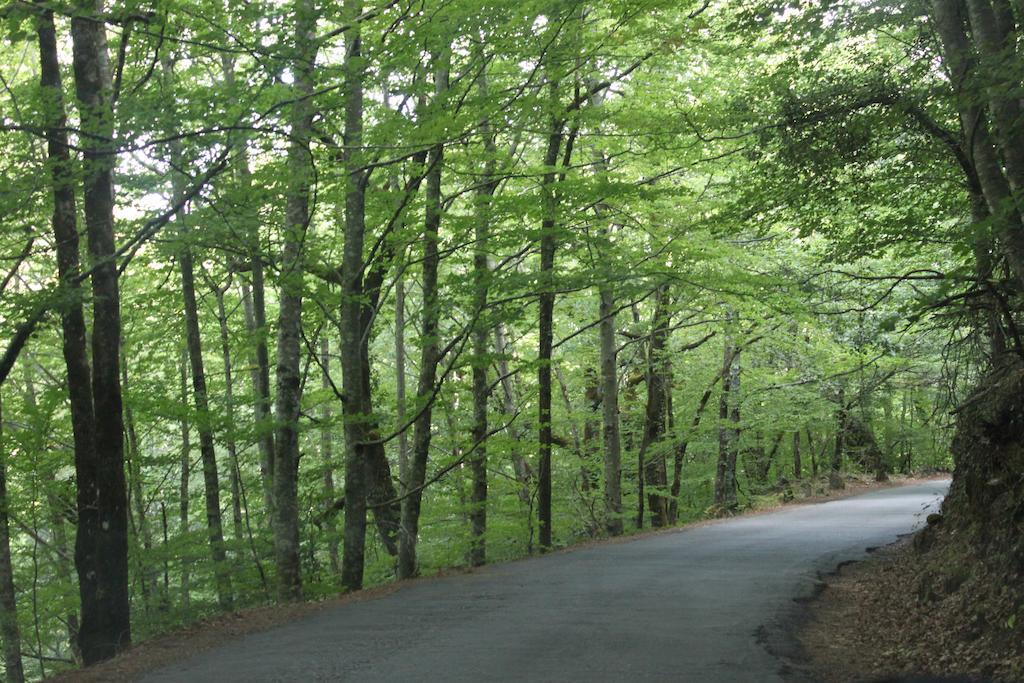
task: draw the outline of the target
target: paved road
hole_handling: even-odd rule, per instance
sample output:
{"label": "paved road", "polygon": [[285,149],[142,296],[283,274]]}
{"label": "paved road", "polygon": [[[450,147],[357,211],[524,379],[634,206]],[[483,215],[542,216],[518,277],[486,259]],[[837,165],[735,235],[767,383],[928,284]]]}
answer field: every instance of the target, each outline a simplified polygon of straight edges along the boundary
{"label": "paved road", "polygon": [[885,545],[922,524],[925,513],[940,501],[948,482],[937,481],[777,512],[496,566],[468,575],[418,582],[384,598],[329,607],[312,617],[239,640],[147,676],[145,682],[370,681],[684,681],[696,683],[746,683],[792,680],[779,654],[787,649],[786,627],[797,607],[793,599],[811,594],[819,572],[833,569],[839,562],[861,558],[868,547]]}

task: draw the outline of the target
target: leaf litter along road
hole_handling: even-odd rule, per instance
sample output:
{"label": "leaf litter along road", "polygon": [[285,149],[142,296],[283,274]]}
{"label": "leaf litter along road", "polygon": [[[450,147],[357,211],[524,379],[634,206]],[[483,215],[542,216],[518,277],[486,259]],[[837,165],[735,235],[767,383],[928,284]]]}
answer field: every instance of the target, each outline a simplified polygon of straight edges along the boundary
{"label": "leaf litter along road", "polygon": [[820,573],[864,556],[868,548],[887,544],[923,525],[925,514],[937,509],[949,482],[932,481],[885,489],[850,498],[747,517],[489,567],[475,573],[417,582],[380,598],[325,607],[314,615],[230,642],[138,679],[150,683],[178,681],[477,681],[488,680],[571,681],[670,680],[709,683],[801,680],[799,669],[788,660],[798,655],[791,633],[799,601],[813,594]]}

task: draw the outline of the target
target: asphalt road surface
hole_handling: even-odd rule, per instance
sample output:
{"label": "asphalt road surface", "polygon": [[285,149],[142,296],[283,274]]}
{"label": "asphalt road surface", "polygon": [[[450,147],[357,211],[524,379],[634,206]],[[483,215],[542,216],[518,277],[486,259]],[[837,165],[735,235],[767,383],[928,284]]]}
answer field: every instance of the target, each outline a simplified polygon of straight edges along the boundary
{"label": "asphalt road surface", "polygon": [[383,681],[665,681],[749,683],[800,679],[785,662],[793,647],[787,635],[800,600],[812,594],[820,572],[833,570],[840,562],[862,558],[867,548],[887,544],[921,526],[945,493],[948,482],[934,481],[821,504],[795,507],[776,512],[494,566],[466,575],[416,582],[386,597],[328,607],[311,617],[237,640],[146,676],[145,682]]}

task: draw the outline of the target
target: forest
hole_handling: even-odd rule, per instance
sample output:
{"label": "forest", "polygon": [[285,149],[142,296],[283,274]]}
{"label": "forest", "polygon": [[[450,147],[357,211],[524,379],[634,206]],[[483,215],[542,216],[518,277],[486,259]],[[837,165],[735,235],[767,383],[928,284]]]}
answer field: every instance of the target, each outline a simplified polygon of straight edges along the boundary
{"label": "forest", "polygon": [[34,680],[111,658],[134,644],[214,615],[260,605],[311,600],[443,571],[541,554],[583,541],[722,516],[843,486],[849,477],[956,471],[939,532],[963,532],[926,545],[964,544],[1019,573],[1024,565],[1024,350],[1017,322],[1024,308],[1023,6],[1015,0],[178,0],[0,0],[0,625],[8,681]]}

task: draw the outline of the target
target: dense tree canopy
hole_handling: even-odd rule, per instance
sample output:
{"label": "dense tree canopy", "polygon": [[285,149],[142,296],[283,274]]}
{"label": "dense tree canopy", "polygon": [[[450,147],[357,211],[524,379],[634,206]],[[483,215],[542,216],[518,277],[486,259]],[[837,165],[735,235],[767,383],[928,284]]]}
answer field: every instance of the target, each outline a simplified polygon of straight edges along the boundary
{"label": "dense tree canopy", "polygon": [[223,609],[334,593],[455,566],[500,561],[594,537],[732,512],[859,471],[876,475],[952,466],[953,413],[993,366],[1022,353],[1016,323],[1024,271],[1018,8],[1005,0],[693,0],[441,0],[193,2],[162,0],[12,0],[0,4],[0,288],[2,439],[0,450],[0,578],[6,663],[12,680],[106,659],[134,641]]}

